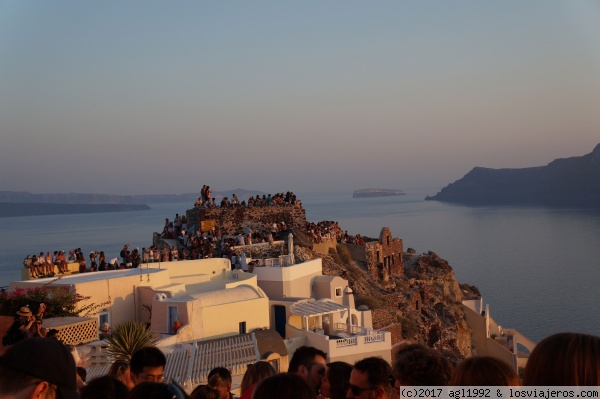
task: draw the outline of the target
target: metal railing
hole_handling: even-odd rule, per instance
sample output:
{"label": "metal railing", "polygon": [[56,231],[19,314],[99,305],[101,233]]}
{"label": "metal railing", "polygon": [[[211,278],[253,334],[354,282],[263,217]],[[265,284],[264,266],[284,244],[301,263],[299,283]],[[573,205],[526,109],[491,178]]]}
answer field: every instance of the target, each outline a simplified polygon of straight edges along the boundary
{"label": "metal railing", "polygon": [[377,331],[374,331],[370,334],[365,336],[364,338],[364,342],[366,343],[381,342],[385,341],[385,333]]}
{"label": "metal railing", "polygon": [[[350,333],[354,335],[362,335],[367,334],[369,333],[369,329],[364,328],[360,326],[354,325],[351,326],[351,331]],[[335,324],[334,322],[334,329],[336,330],[343,331],[347,331],[348,327],[349,326],[345,323],[336,322]]]}
{"label": "metal railing", "polygon": [[283,255],[276,258],[258,259],[258,267],[283,267],[292,265],[291,259],[291,255]]}
{"label": "metal railing", "polygon": [[357,337],[348,337],[350,338],[345,338],[337,339],[336,342],[336,347],[340,348],[341,347],[354,346],[358,345],[358,341]]}

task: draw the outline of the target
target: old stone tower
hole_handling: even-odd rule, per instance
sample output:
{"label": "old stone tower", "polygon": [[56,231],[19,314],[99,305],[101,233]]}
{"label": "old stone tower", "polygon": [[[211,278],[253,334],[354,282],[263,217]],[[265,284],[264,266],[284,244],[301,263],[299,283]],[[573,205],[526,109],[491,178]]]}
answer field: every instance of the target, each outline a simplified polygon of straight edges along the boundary
{"label": "old stone tower", "polygon": [[397,238],[393,238],[390,229],[384,226],[381,231],[378,241],[366,243],[365,250],[367,270],[374,279],[379,280],[387,281],[391,275],[400,276],[404,275],[403,250],[403,241]]}

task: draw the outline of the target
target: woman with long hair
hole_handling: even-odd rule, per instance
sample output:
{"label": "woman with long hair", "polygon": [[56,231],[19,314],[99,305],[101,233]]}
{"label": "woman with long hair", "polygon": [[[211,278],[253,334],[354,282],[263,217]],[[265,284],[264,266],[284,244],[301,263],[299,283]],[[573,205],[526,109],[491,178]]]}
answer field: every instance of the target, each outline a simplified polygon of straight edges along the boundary
{"label": "woman with long hair", "polygon": [[322,397],[333,399],[345,399],[349,388],[349,382],[352,366],[345,362],[339,361],[327,364],[327,368],[325,373],[322,378],[321,382],[320,393]]}
{"label": "woman with long hair", "polygon": [[450,382],[450,386],[520,386],[520,381],[518,375],[514,368],[502,361],[493,357],[481,356],[475,356],[466,359],[459,363],[454,370]]}
{"label": "woman with long hair", "polygon": [[276,372],[268,362],[260,361],[253,364],[249,364],[241,382],[240,390],[241,394],[240,399],[248,399],[252,397],[252,393],[255,386],[258,382],[265,378],[276,374]]}
{"label": "woman with long hair", "polygon": [[123,360],[115,360],[110,369],[107,375],[108,375],[120,381],[126,386],[129,391],[134,387],[134,383],[131,379],[130,372],[130,365],[129,361]]}
{"label": "woman with long hair", "polygon": [[524,375],[523,385],[530,386],[600,386],[600,337],[596,336],[578,333],[558,333],[543,339],[534,349],[528,359]]}

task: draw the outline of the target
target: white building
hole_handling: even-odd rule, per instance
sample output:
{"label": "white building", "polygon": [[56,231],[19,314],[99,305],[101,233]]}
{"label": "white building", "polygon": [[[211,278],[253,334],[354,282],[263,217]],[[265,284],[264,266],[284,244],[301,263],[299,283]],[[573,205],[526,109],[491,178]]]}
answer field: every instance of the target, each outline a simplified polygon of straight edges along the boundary
{"label": "white building", "polygon": [[[204,259],[148,264],[136,269],[109,271],[69,275],[50,283],[56,289],[69,289],[91,299],[81,302],[82,306],[92,303],[101,304],[94,331],[105,323],[113,326],[125,321],[134,320],[149,324],[160,336],[159,346],[166,352],[168,360],[167,375],[181,381],[191,381],[193,386],[203,382],[209,366],[221,363],[236,375],[242,374],[247,364],[264,358],[275,363],[279,371],[287,371],[288,357],[299,345],[315,346],[328,354],[327,362],[344,361],[351,363],[368,356],[379,356],[391,361],[391,333],[372,330],[371,311],[355,310],[353,294],[346,280],[335,276],[323,276],[321,258],[297,264],[280,259],[264,260],[251,273],[232,269],[228,259]],[[45,285],[52,279],[38,279],[11,283],[10,290]],[[108,359],[101,353],[102,341],[93,343],[87,359]],[[101,362],[89,371],[94,375],[100,375],[107,366]],[[279,332],[281,345],[271,334],[261,334],[266,328]],[[78,338],[79,342],[88,342],[98,337]],[[206,353],[214,353],[216,357],[208,357]],[[182,327],[174,328],[177,320]]]}

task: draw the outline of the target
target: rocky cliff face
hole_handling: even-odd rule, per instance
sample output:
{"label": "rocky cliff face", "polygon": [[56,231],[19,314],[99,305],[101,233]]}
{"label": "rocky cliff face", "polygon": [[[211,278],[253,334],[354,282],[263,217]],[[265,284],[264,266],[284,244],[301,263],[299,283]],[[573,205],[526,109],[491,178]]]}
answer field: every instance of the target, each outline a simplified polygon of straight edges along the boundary
{"label": "rocky cliff face", "polygon": [[[369,272],[364,247],[353,255],[346,245],[338,245],[337,250],[325,255],[312,251],[312,245],[303,233],[306,222],[304,209],[297,207],[234,208],[194,209],[186,212],[190,225],[199,226],[201,221],[212,220],[227,235],[235,235],[241,231],[242,226],[250,226],[257,231],[268,230],[273,222],[285,221],[286,225],[295,227],[282,235],[285,241],[290,231],[294,236],[294,255],[297,262],[319,258],[323,259],[323,274],[339,276],[347,280],[354,293],[357,306],[362,304],[372,310],[374,327],[391,332],[394,346],[407,341],[422,343],[446,353],[450,357],[457,360],[471,355],[471,331],[467,324],[461,301],[465,294],[459,285],[449,264],[434,253],[418,254],[411,250],[403,252],[401,242],[397,253],[403,253],[403,267],[392,268],[386,279],[378,279],[378,274]],[[275,256],[281,254],[282,249],[277,248]],[[287,251],[287,245],[283,245],[283,251]],[[260,257],[270,255],[264,252]],[[390,231],[386,227],[382,231]]]}
{"label": "rocky cliff face", "polygon": [[479,205],[532,205],[553,206],[596,207],[600,206],[600,143],[591,153],[583,156],[555,160],[545,166],[517,169],[493,169],[477,167],[472,170],[461,179],[447,186],[434,196],[425,198],[431,200]]}
{"label": "rocky cliff face", "polygon": [[188,228],[198,229],[201,221],[214,221],[215,225],[220,229],[222,234],[230,236],[234,236],[243,232],[243,227],[250,227],[256,232],[261,233],[265,233],[271,230],[273,223],[277,223],[280,227],[284,223],[284,228],[294,228],[300,232],[304,230],[306,225],[306,216],[305,211],[302,207],[293,205],[281,205],[283,206],[260,207],[254,207],[250,208],[241,206],[232,208],[195,208],[186,211],[186,218],[188,222]]}
{"label": "rocky cliff face", "polygon": [[295,257],[301,260],[319,257],[323,258],[323,274],[328,275],[338,275],[348,280],[354,293],[357,305],[363,304],[370,308],[373,314],[374,328],[391,331],[393,346],[407,341],[418,342],[439,350],[455,360],[470,356],[472,347],[471,330],[467,324],[461,301],[465,295],[478,295],[469,290],[465,291],[459,285],[449,264],[432,252],[425,254],[405,254],[403,274],[391,276],[387,282],[375,281],[358,262],[350,260],[343,254],[333,253],[329,256],[317,254],[305,248],[297,247]]}

